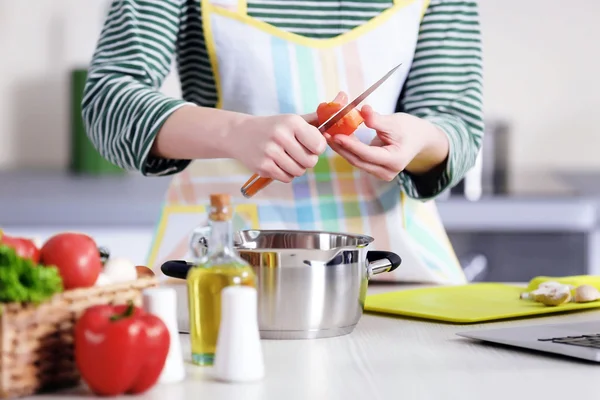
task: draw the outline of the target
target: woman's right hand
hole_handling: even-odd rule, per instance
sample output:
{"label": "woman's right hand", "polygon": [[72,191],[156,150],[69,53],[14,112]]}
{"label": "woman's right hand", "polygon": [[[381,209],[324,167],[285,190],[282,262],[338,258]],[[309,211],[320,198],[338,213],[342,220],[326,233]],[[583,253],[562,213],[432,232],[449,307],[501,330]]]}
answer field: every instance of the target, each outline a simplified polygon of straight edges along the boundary
{"label": "woman's right hand", "polygon": [[237,159],[250,169],[265,178],[270,178],[287,183],[291,182],[294,177],[298,177],[304,174],[306,170],[315,166],[318,160],[318,156],[325,151],[327,144],[326,140],[319,130],[308,122],[309,118],[304,118],[298,115],[277,115],[275,116],[251,116],[233,125],[227,135],[228,152],[231,158]]}

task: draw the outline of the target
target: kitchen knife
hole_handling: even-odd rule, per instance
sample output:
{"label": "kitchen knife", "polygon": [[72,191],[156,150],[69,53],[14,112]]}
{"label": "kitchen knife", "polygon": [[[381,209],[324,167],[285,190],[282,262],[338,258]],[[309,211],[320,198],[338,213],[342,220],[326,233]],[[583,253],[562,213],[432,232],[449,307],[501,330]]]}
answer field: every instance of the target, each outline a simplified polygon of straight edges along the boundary
{"label": "kitchen knife", "polygon": [[[351,102],[334,114],[322,124],[318,128],[321,133],[324,133],[338,122],[352,110],[358,106],[363,101],[384,82],[403,64],[399,64],[393,68],[356,98]],[[260,177],[258,174],[254,174],[241,188],[241,192],[246,198],[250,198],[267,186],[273,181],[273,179]]]}

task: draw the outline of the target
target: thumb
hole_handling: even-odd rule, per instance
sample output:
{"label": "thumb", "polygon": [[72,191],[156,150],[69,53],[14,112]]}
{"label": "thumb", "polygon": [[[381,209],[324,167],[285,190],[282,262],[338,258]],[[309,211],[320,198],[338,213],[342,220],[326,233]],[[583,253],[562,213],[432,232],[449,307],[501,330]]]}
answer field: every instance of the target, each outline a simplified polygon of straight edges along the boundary
{"label": "thumb", "polygon": [[392,115],[382,115],[374,111],[371,106],[365,105],[361,110],[361,115],[364,120],[364,124],[369,128],[373,129],[377,131],[389,133],[393,129],[394,125],[394,119]]}
{"label": "thumb", "polygon": [[316,126],[318,125],[318,120],[317,113],[315,112],[311,113],[302,115],[301,116],[305,121],[311,125]]}
{"label": "thumb", "polygon": [[344,91],[340,91],[333,100],[332,102],[344,105],[345,106],[348,102],[348,96]]}

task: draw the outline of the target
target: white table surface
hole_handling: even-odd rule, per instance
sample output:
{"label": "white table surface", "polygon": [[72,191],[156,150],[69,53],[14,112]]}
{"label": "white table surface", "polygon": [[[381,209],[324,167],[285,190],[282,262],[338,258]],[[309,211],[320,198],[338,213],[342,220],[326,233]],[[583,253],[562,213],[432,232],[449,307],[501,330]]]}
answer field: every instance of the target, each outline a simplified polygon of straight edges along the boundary
{"label": "white table surface", "polygon": [[[143,395],[127,399],[205,400],[333,400],[426,399],[477,400],[564,399],[579,395],[597,397],[600,364],[497,346],[481,344],[455,336],[456,332],[484,327],[579,321],[600,318],[600,311],[588,311],[566,315],[473,325],[456,325],[378,315],[364,314],[353,334],[336,338],[300,341],[263,341],[266,375],[263,381],[253,384],[227,384],[214,381],[210,378],[210,369],[190,365],[188,335],[180,335],[187,364],[187,379],[179,384],[159,385]],[[84,387],[51,395],[28,397],[33,400],[68,399],[88,399],[92,396]],[[410,286],[371,285],[370,293],[402,289]]]}

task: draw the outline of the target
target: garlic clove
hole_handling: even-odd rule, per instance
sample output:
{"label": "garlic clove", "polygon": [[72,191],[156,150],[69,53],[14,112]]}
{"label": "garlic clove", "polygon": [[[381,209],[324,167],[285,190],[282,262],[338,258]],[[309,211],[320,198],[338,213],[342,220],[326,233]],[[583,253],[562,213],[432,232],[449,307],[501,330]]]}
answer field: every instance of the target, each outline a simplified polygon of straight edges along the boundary
{"label": "garlic clove", "polygon": [[590,285],[582,285],[575,288],[574,301],[580,303],[591,302],[600,299],[600,292],[594,287]]}
{"label": "garlic clove", "polygon": [[101,272],[98,277],[94,285],[95,286],[103,286],[108,285],[112,283],[109,277],[103,272]]}
{"label": "garlic clove", "polygon": [[136,280],[138,276],[135,264],[134,264],[129,260],[125,258],[119,257],[109,258],[104,266],[103,271],[107,276],[113,283],[126,282]]}

